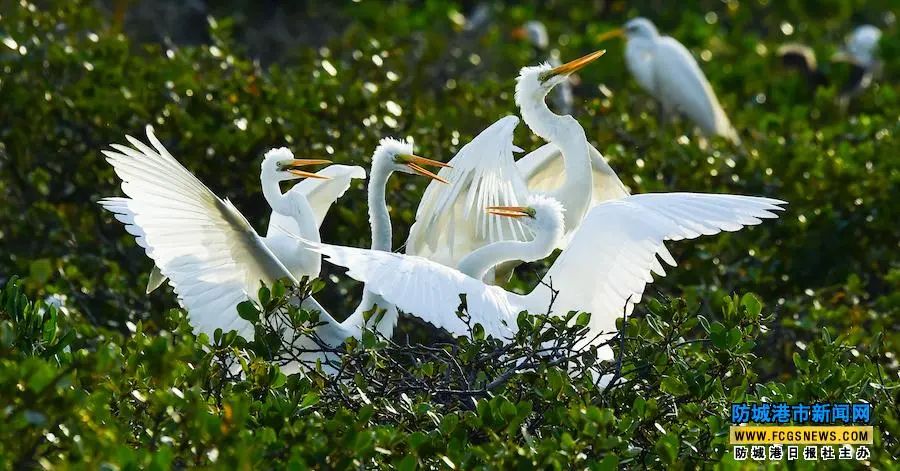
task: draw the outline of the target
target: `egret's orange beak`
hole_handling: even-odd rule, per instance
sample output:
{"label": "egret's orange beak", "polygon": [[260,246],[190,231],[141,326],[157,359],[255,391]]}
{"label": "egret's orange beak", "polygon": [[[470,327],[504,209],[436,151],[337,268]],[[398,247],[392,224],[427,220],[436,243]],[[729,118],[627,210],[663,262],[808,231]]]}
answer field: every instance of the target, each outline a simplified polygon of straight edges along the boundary
{"label": "egret's orange beak", "polygon": [[279,166],[284,170],[294,175],[305,178],[309,178],[322,179],[326,180],[331,178],[326,176],[298,169],[302,167],[313,165],[328,164],[332,161],[324,159],[291,159],[279,162]]}
{"label": "egret's orange beak", "polygon": [[445,168],[452,168],[451,166],[445,163],[412,154],[398,154],[397,159],[402,162],[415,173],[443,183],[448,183],[445,179],[422,167],[427,165]]}
{"label": "egret's orange beak", "polygon": [[547,78],[559,75],[570,75],[581,69],[606,53],[606,50],[599,50],[554,68],[547,72]]}
{"label": "egret's orange beak", "polygon": [[490,214],[501,216],[516,218],[527,217],[534,217],[534,211],[531,207],[517,206],[491,206],[486,208],[486,211]]}
{"label": "egret's orange beak", "polygon": [[596,39],[599,43],[613,38],[620,37],[624,37],[625,32],[623,28],[619,28],[600,34]]}

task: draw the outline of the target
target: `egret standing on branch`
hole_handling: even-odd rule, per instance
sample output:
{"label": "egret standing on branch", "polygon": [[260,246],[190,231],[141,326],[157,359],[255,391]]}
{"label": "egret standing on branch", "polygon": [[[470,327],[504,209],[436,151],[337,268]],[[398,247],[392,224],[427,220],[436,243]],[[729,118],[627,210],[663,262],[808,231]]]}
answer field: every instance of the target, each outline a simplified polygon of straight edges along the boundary
{"label": "egret standing on branch", "polygon": [[658,101],[666,118],[679,114],[685,115],[708,136],[722,136],[736,144],[740,143],[739,137],[721,106],[707,79],[691,54],[681,43],[669,36],[661,36],[654,24],[645,18],[636,18],[627,22],[623,28],[610,31],[598,37],[599,41],[622,36],[626,37],[625,60],[628,68],[640,86]]}
{"label": "egret standing on branch", "polygon": [[[587,340],[596,346],[606,342],[616,331],[615,321],[623,311],[629,314],[655,273],[663,277],[665,273],[657,257],[674,267],[675,262],[665,246],[664,241],[689,239],[758,224],[765,218],[774,218],[784,201],[756,197],[689,193],[659,193],[636,195],[602,203],[592,208],[568,245],[553,264],[539,285],[527,295],[519,295],[482,282],[483,275],[494,266],[510,260],[535,261],[550,254],[562,238],[565,225],[562,206],[550,197],[535,194],[529,197],[524,207],[488,207],[492,214],[516,218],[536,234],[530,241],[501,241],[482,247],[463,259],[458,270],[421,257],[344,247],[310,242],[308,246],[324,255],[330,263],[348,268],[347,275],[365,284],[366,288],[404,311],[457,335],[467,335],[467,328],[457,315],[460,295],[465,295],[467,311],[473,323],[481,323],[487,334],[507,339],[516,327],[516,315],[523,310],[537,315],[551,309],[551,314],[564,315],[570,311],[592,313]],[[611,358],[611,348],[602,349],[602,360]]]}

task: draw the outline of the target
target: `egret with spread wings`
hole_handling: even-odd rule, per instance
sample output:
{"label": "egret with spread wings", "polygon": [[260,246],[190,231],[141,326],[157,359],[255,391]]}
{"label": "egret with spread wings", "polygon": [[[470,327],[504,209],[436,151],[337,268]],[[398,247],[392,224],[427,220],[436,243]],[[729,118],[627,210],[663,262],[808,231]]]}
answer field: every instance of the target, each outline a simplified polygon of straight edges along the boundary
{"label": "egret with spread wings", "polygon": [[[114,151],[105,151],[106,158],[122,181],[122,189],[128,198],[108,198],[99,202],[122,221],[170,283],[189,314],[190,322],[198,332],[212,334],[216,329],[233,330],[246,337],[253,336],[253,325],[237,315],[236,305],[248,299],[256,301],[260,281],[269,285],[282,278],[296,284],[298,279],[230,201],[221,199],[185,168],[166,150],[148,125],[147,137],[152,147],[128,135],[132,147],[113,145]],[[373,250],[390,250],[390,221],[384,197],[386,180],[395,170],[438,178],[421,165],[440,164],[411,154],[411,144],[384,138],[373,156],[373,167],[369,185],[370,219],[373,231]],[[345,322],[338,322],[310,296],[303,303],[304,308],[319,311],[322,324],[315,330],[319,337],[331,346],[338,346],[348,337],[360,335],[364,322],[362,312],[371,308],[376,300],[371,298],[368,306],[361,306]],[[289,191],[285,196],[294,206],[282,208],[287,214],[301,219],[303,194]],[[291,173],[296,163],[292,161],[278,161],[277,172]],[[394,322],[387,322],[383,328],[392,331]],[[286,370],[294,371],[297,365],[286,365]],[[299,244],[296,234],[290,239]],[[320,355],[311,354],[312,361]],[[377,306],[387,308],[386,302]]]}
{"label": "egret with spread wings", "polygon": [[[484,283],[481,278],[491,267],[508,260],[534,261],[543,258],[553,251],[564,231],[563,207],[550,197],[530,195],[526,207],[488,208],[492,214],[516,218],[536,235],[529,241],[501,241],[482,247],[465,258],[457,269],[420,257],[309,242],[310,247],[324,255],[330,263],[348,268],[347,275],[366,284],[366,289],[380,296],[400,309],[457,335],[466,335],[466,327],[456,314],[460,295],[465,295],[467,310],[473,322],[481,323],[487,333],[499,338],[508,337],[516,327],[515,316],[520,312],[565,314],[570,311],[592,312],[589,339],[595,343],[605,342],[616,331],[615,320],[639,301],[654,272],[662,277],[666,274],[658,258],[673,266],[675,262],[665,247],[664,241],[689,239],[758,224],[765,218],[774,218],[784,202],[768,198],[690,193],[659,193],[636,195],[602,203],[591,209],[569,243],[536,288],[527,295],[519,295]],[[611,358],[611,349],[604,348],[604,358]]]}
{"label": "egret with spread wings", "polygon": [[[407,243],[406,253],[425,257],[455,268],[464,256],[489,243],[505,240],[527,240],[531,234],[518,222],[498,221],[481,212],[481,208],[490,205],[517,205],[534,192],[545,193],[560,202],[566,210],[565,231],[558,244],[563,247],[590,207],[602,201],[627,196],[627,190],[599,152],[588,143],[583,129],[574,117],[557,115],[546,105],[547,94],[571,74],[600,57],[605,51],[598,51],[555,68],[546,64],[522,69],[517,81],[515,98],[525,122],[533,132],[550,142],[517,162],[513,159],[513,133],[519,119],[511,115],[498,120],[460,150],[450,162],[453,170],[443,170],[438,174],[450,182],[447,186],[429,185],[421,201]],[[488,282],[502,281],[506,277],[505,273],[488,274]]]}
{"label": "egret with spread wings", "polygon": [[[298,235],[311,240],[319,240],[319,229],[331,205],[347,191],[353,179],[366,179],[365,170],[360,166],[331,165],[315,173],[299,170],[300,166],[330,163],[330,160],[308,159],[296,159],[288,148],[278,148],[267,151],[261,166],[260,178],[263,195],[272,210],[266,235],[263,239],[268,247],[298,279],[304,276],[318,277],[321,267],[321,257],[300,247],[291,235]],[[151,272],[146,293],[152,292],[167,280],[155,266]],[[283,194],[280,185],[284,181],[295,180],[305,178]],[[117,212],[127,212],[127,205],[123,205]]]}

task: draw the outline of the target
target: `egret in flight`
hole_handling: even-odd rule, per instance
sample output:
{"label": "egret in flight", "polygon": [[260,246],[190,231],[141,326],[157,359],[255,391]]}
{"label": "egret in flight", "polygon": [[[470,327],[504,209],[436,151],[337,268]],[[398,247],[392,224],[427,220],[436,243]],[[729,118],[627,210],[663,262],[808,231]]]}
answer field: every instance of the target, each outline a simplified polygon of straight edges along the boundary
{"label": "egret in flight", "polygon": [[[522,26],[514,30],[512,34],[514,39],[525,40],[531,45],[535,52],[536,57],[540,57],[545,56],[547,63],[554,67],[562,65],[559,55],[559,51],[555,49],[548,51],[550,45],[548,32],[545,26],[542,22],[535,20],[527,22]],[[570,80],[565,80],[557,85],[551,92],[551,101],[556,112],[563,114],[572,114],[573,106],[573,97],[572,84]]]}
{"label": "egret in flight", "polygon": [[[473,323],[481,323],[487,333],[498,338],[508,338],[516,327],[516,316],[522,311],[563,315],[571,311],[592,313],[587,340],[596,346],[606,341],[616,332],[615,321],[623,312],[630,313],[655,273],[663,277],[665,273],[658,257],[673,267],[676,263],[664,245],[664,241],[689,239],[758,224],[765,218],[774,218],[785,202],[768,198],[692,193],[659,193],[634,195],[595,205],[539,284],[528,295],[519,295],[482,282],[483,275],[496,265],[511,260],[533,261],[544,258],[555,249],[565,230],[563,206],[550,197],[531,194],[523,207],[488,207],[487,213],[515,218],[536,235],[529,241],[500,241],[482,247],[464,258],[457,269],[421,257],[308,242],[311,248],[325,256],[328,262],[347,268],[347,275],[365,284],[366,288],[399,308],[455,335],[467,335],[467,328],[457,315],[460,295],[465,295],[467,310]],[[612,350],[604,346],[602,360],[611,358]]]}
{"label": "egret in flight", "polygon": [[[122,189],[128,198],[103,199],[100,203],[115,214],[169,280],[196,330],[211,335],[218,327],[224,331],[235,330],[244,337],[253,338],[253,325],[238,316],[236,306],[247,299],[258,302],[257,295],[261,281],[271,286],[276,280],[286,279],[295,284],[298,279],[230,201],[221,199],[185,168],[166,150],[148,125],[147,137],[151,147],[129,136],[128,141],[133,147],[113,145],[113,150],[103,152],[122,181]],[[384,197],[387,178],[394,170],[439,178],[421,166],[439,163],[410,154],[411,144],[384,138],[374,154],[369,187],[370,216],[374,250],[390,250],[390,221]],[[302,308],[320,312],[321,325],[315,328],[318,336],[329,345],[335,347],[351,336],[359,336],[363,327],[363,312],[372,308],[363,306],[343,322],[338,322],[310,296],[303,301]],[[302,223],[302,193],[289,192],[284,195],[293,206],[285,209]],[[276,169],[286,180],[289,173],[296,176],[295,161],[279,161]],[[318,349],[312,339],[301,339],[299,347],[310,351]],[[322,356],[312,351],[305,361],[314,361]],[[389,321],[383,328],[390,334],[395,319]],[[297,371],[297,363],[284,366],[285,371]],[[277,152],[268,155],[287,155]]]}
{"label": "egret in flight", "polygon": [[[624,197],[628,191],[597,149],[590,145],[580,124],[572,116],[555,114],[546,103],[548,93],[575,72],[603,55],[604,51],[598,51],[557,67],[546,64],[521,69],[516,86],[515,99],[525,122],[532,131],[549,142],[518,161],[514,160],[513,132],[519,121],[516,116],[507,116],[494,123],[461,149],[449,163],[454,170],[441,170],[439,174],[448,181],[448,185],[430,184],[423,195],[406,246],[406,254],[421,256],[455,268],[464,256],[487,244],[503,240],[527,240],[532,234],[520,221],[501,221],[482,212],[482,207],[494,205],[518,206],[532,193],[539,192],[551,196],[562,204],[566,211],[565,235],[558,241],[562,249],[590,207],[602,201]],[[488,274],[488,282],[504,282],[514,261]]]}
{"label": "egret in flight", "polygon": [[[310,251],[300,249],[292,235],[298,235],[311,240],[319,240],[319,229],[331,205],[347,191],[353,179],[366,179],[365,170],[360,166],[331,165],[315,173],[298,170],[298,166],[330,163],[330,160],[308,159],[296,159],[288,148],[277,148],[267,152],[262,162],[260,177],[262,191],[266,201],[272,209],[266,234],[263,238],[267,246],[296,278],[320,276],[321,257]],[[155,266],[151,272],[147,288],[147,294],[159,287],[167,279]],[[281,190],[280,182],[306,178],[295,185],[284,195]],[[126,207],[118,212],[128,211]]]}
{"label": "egret in flight", "polygon": [[644,18],[636,18],[627,22],[623,28],[610,31],[601,35],[597,40],[601,41],[614,37],[624,36],[626,40],[625,59],[627,67],[640,86],[660,103],[663,114],[667,118],[676,115],[685,115],[707,136],[722,136],[736,144],[740,143],[739,137],[721,106],[706,77],[691,54],[680,42],[669,36],[662,36],[652,22]]}

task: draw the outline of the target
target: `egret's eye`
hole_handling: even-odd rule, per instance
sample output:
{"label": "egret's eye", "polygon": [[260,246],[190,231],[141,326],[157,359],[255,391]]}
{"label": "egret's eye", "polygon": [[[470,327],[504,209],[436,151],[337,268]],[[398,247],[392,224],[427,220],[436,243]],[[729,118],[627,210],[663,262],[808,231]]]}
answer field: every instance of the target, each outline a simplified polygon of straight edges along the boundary
{"label": "egret's eye", "polygon": [[531,207],[528,207],[524,209],[524,211],[529,217],[533,219],[536,217],[536,213],[535,209]]}
{"label": "egret's eye", "polygon": [[538,77],[539,81],[543,83],[550,79],[553,75],[552,76],[551,71],[545,71],[540,73]]}

